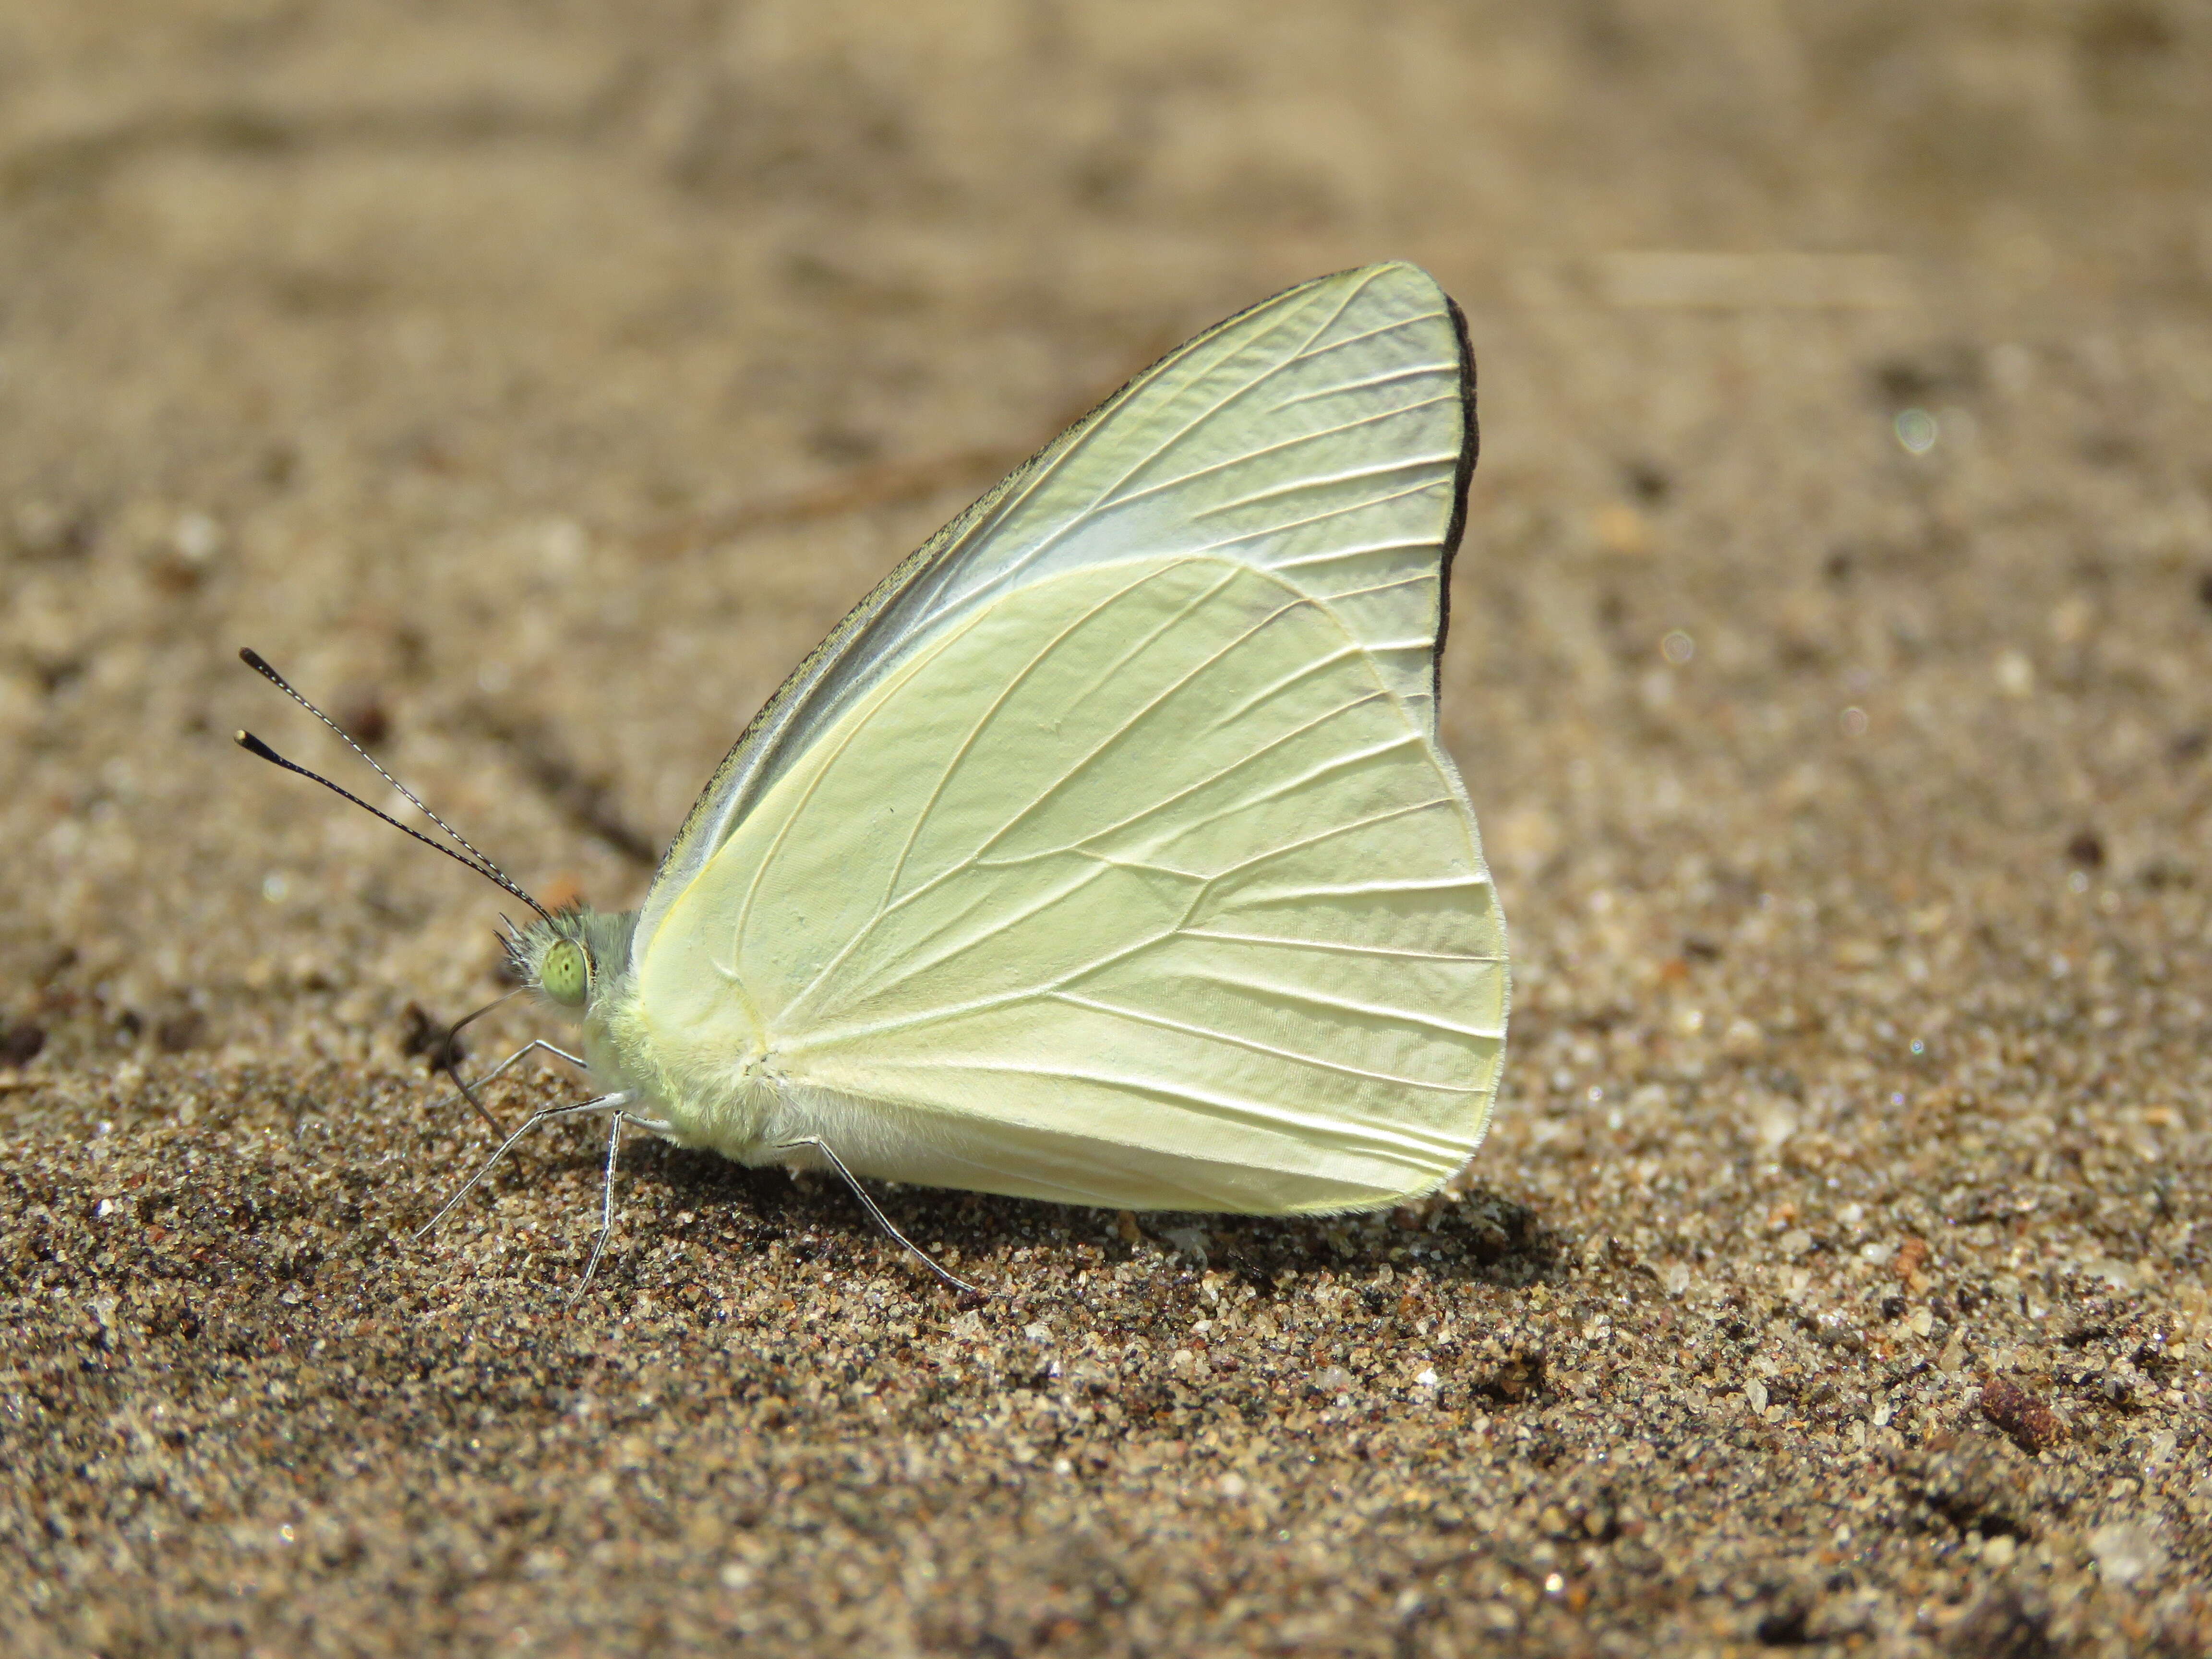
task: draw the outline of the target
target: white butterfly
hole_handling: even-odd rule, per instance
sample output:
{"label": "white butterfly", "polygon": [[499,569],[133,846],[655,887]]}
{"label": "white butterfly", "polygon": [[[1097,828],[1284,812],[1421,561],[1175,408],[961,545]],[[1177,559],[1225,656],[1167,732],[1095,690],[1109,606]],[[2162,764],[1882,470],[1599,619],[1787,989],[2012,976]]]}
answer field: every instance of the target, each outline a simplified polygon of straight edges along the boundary
{"label": "white butterfly", "polygon": [[845,617],[747,727],[693,808],[636,913],[542,915],[511,942],[523,981],[578,1020],[597,1099],[538,1115],[609,1116],[611,1161],[625,1123],[738,1159],[1092,1206],[1280,1213],[1367,1209],[1431,1192],[1464,1164],[1481,1137],[1499,1076],[1509,993],[1504,931],[1464,789],[1435,726],[1447,582],[1476,451],[1473,369],[1459,312],[1424,271],[1393,264],[1346,272],[1291,289],[1213,328],[1148,369],[938,533]]}

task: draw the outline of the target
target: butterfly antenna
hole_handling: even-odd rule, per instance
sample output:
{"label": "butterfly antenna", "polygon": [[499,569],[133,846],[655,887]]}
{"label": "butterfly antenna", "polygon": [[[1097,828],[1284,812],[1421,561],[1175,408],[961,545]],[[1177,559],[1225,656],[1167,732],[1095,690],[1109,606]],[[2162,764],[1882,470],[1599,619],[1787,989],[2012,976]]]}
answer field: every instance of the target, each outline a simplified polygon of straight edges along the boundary
{"label": "butterfly antenna", "polygon": [[475,872],[529,906],[539,916],[550,921],[550,913],[489,859],[396,780],[331,718],[306,698],[252,650],[241,649],[240,659],[275,684],[340,738],[383,778],[465,850],[466,856],[404,823],[327,778],[283,757],[249,732],[235,732],[234,741],[256,757],[324,787],[358,807]]}
{"label": "butterfly antenna", "polygon": [[257,653],[249,648],[240,648],[240,659],[286,694],[325,726],[487,871],[497,872],[498,866],[383,768],[368,751],[326,714],[303,696]]}

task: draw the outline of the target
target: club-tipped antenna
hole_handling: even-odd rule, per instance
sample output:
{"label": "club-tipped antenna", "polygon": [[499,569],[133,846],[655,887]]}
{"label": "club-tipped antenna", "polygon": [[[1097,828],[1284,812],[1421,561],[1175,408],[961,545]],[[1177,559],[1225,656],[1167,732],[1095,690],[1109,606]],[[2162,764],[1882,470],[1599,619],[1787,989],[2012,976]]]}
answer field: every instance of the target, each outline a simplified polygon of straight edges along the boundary
{"label": "club-tipped antenna", "polygon": [[284,757],[252,733],[241,730],[234,732],[234,741],[245,750],[283,769],[313,781],[376,817],[496,884],[532,908],[538,915],[550,921],[551,914],[495,866],[477,863],[389,815],[325,776]]}
{"label": "club-tipped antenna", "polygon": [[301,694],[258,654],[249,647],[240,648],[240,659],[286,694],[346,744],[353,751],[487,871],[498,872],[497,864],[474,846],[383,768],[372,755],[326,714]]}
{"label": "club-tipped antenna", "polygon": [[319,784],[368,812],[485,878],[527,905],[542,918],[551,920],[548,910],[395,778],[333,720],[297,690],[253,650],[246,647],[240,652],[240,659],[289,696],[338,737],[386,781],[464,849],[466,856],[405,824],[325,777],[289,759],[246,731],[234,732],[234,742],[258,757]]}

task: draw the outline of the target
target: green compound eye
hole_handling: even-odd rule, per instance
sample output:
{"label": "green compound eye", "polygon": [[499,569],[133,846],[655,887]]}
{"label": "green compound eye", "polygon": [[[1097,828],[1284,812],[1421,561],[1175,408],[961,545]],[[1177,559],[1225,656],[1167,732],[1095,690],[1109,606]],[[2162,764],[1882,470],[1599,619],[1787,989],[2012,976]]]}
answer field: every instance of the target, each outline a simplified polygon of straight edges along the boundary
{"label": "green compound eye", "polygon": [[586,1000],[589,981],[588,962],[585,952],[575,942],[562,939],[547,951],[541,960],[538,973],[539,988],[556,1003],[571,1007],[580,1006]]}

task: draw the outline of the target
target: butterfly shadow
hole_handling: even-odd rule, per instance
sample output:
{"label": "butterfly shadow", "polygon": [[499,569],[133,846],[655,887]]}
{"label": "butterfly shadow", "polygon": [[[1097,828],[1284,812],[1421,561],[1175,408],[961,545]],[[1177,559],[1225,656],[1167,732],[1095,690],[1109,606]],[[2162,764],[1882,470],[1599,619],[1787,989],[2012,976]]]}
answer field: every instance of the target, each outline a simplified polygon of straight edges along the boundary
{"label": "butterfly shadow", "polygon": [[1478,1186],[1452,1198],[1437,1198],[1395,1210],[1291,1218],[1223,1214],[1160,1212],[1139,1218],[1142,1231],[1203,1270],[1227,1272],[1257,1287],[1279,1285],[1287,1275],[1328,1272],[1340,1278],[1371,1279],[1387,1266],[1395,1276],[1415,1273],[1438,1281],[1486,1284],[1509,1289],[1557,1281],[1567,1273],[1571,1258],[1571,1243],[1525,1200]]}
{"label": "butterfly shadow", "polygon": [[[1327,1271],[1340,1278],[1373,1278],[1382,1267],[1445,1282],[1480,1283],[1510,1290],[1564,1279],[1573,1261],[1572,1243],[1525,1200],[1482,1186],[1399,1210],[1304,1217],[1165,1212],[1131,1212],[871,1181],[870,1194],[907,1237],[934,1257],[956,1251],[957,1263],[1002,1287],[1020,1273],[1012,1258],[1018,1249],[1041,1268],[1081,1267],[1150,1259],[1185,1274],[1225,1273],[1271,1294],[1294,1278]],[[779,1243],[795,1253],[854,1262],[897,1249],[835,1175],[748,1168],[712,1153],[641,1140],[623,1155],[628,1226],[634,1231],[683,1224],[683,1217],[707,1218],[720,1234],[758,1251]]]}

